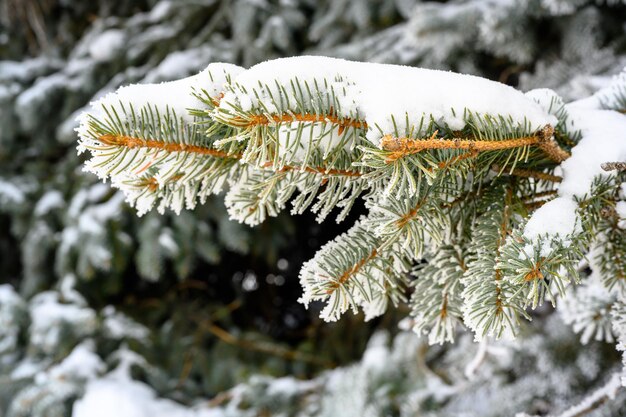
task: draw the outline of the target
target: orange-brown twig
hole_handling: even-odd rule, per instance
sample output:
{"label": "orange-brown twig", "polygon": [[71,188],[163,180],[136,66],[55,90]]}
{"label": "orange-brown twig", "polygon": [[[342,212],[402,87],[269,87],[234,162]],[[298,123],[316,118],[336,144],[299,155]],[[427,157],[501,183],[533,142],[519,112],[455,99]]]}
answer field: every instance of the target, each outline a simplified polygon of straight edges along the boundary
{"label": "orange-brown twig", "polygon": [[183,152],[194,153],[213,156],[220,158],[240,159],[241,155],[231,155],[226,152],[211,148],[195,145],[190,145],[179,143],[171,143],[163,142],[151,139],[145,139],[120,135],[101,135],[98,139],[103,145],[133,148],[142,148],[160,149],[169,152]]}
{"label": "orange-brown twig", "polygon": [[374,249],[368,256],[363,258],[357,263],[352,267],[343,273],[336,281],[331,284],[329,289],[327,290],[327,294],[331,294],[341,285],[348,281],[352,277],[369,261],[378,255],[377,249]]}
{"label": "orange-brown twig", "polygon": [[524,281],[528,282],[531,281],[538,279],[544,279],[544,276],[541,270],[543,259],[542,257],[533,267],[528,273],[526,273],[524,277]]}
{"label": "orange-brown twig", "polygon": [[365,121],[347,118],[341,118],[337,116],[331,110],[331,114],[296,113],[288,113],[277,115],[253,115],[248,118],[235,118],[228,122],[239,127],[248,127],[281,123],[302,122],[328,122],[337,125],[339,130],[338,133],[341,134],[347,128],[367,129],[368,125]]}
{"label": "orange-brown twig", "polygon": [[417,216],[417,214],[422,206],[423,206],[424,200],[420,200],[412,210],[407,213],[398,220],[396,222],[397,226],[400,228],[404,227],[407,223]]}
{"label": "orange-brown twig", "polygon": [[[242,159],[242,154],[232,154],[212,148],[195,145],[190,145],[175,143],[169,143],[158,141],[151,139],[145,139],[127,136],[105,135],[101,135],[98,139],[103,145],[132,148],[144,148],[159,149],[168,152],[183,152],[194,153],[227,159]],[[359,171],[336,169],[329,169],[322,167],[312,167],[308,166],[303,168],[295,165],[285,165],[279,171],[292,171],[303,170],[311,173],[329,176],[338,176],[359,177],[363,174]],[[146,186],[156,189],[156,180],[152,181],[148,180]],[[262,166],[265,168],[270,168],[274,165],[271,161]],[[149,163],[139,171],[143,171],[149,167],[151,163]]]}
{"label": "orange-brown twig", "polygon": [[[158,188],[158,182],[156,178],[157,177],[149,177],[140,182],[140,186],[144,186],[148,188],[151,192],[155,192]],[[170,181],[175,182],[173,181],[177,181],[183,177],[182,173],[177,175],[172,176]]]}
{"label": "orange-brown twig", "polygon": [[400,158],[426,150],[437,149],[453,149],[466,150],[472,152],[478,152],[493,151],[511,149],[529,146],[537,146],[552,160],[559,163],[571,156],[557,144],[552,138],[555,129],[548,125],[532,135],[518,138],[499,140],[483,140],[458,138],[452,139],[440,139],[436,137],[438,132],[434,132],[430,138],[424,139],[413,139],[402,137],[395,137],[391,135],[385,135],[382,139],[382,148],[391,152],[387,157],[387,161],[392,162]]}

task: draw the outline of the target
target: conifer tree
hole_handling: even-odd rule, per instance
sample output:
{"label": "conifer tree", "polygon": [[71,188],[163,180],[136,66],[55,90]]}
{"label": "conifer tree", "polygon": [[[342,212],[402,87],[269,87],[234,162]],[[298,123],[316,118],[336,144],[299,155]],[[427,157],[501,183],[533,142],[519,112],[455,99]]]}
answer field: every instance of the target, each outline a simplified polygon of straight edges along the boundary
{"label": "conifer tree", "polygon": [[[246,70],[227,64],[213,64],[196,76],[171,83],[127,86],[93,104],[93,110],[81,116],[79,149],[92,155],[85,167],[122,190],[140,215],[157,205],[158,210],[192,208],[226,187],[225,203],[232,219],[254,226],[279,213],[291,202],[293,215],[311,209],[322,223],[335,208],[340,222],[359,198],[370,212],[343,234],[324,246],[301,269],[302,303],[324,301],[321,317],[333,322],[348,310],[364,310],[367,319],[383,314],[389,305],[408,303],[415,331],[428,334],[431,344],[454,340],[459,326],[471,328],[477,339],[518,334],[521,319],[531,319],[530,311],[566,295],[568,286],[580,283],[579,263],[594,252],[606,293],[624,293],[623,197],[626,120],[622,114],[626,100],[626,71],[616,78],[612,85],[587,99],[567,104],[554,91],[543,89],[523,94],[509,87],[472,76],[387,65],[358,63],[320,57],[271,60]],[[597,328],[597,314],[590,315],[575,327],[608,336],[610,324]]]}
{"label": "conifer tree", "polygon": [[[625,67],[624,0],[447,0],[287,0],[0,0],[0,415],[9,417],[92,416],[243,417],[265,415],[304,416],[621,416],[626,405],[623,371],[626,313],[623,291],[624,157],[616,149],[617,119],[604,109],[624,114],[624,78],[610,79]],[[478,75],[529,91],[526,95],[467,76],[449,76],[446,82],[423,83],[427,71],[411,70],[396,83],[395,69],[327,60],[302,68],[283,60],[255,66],[265,60],[298,55],[334,56],[357,61],[399,64]],[[124,85],[157,83],[194,75],[213,61],[240,65],[213,64],[197,77],[176,84],[125,88],[94,105],[89,104]],[[81,116],[84,153],[76,158],[77,115]],[[88,159],[99,160],[89,168],[114,184],[104,183],[80,166]],[[372,68],[380,68],[379,76],[365,81]],[[482,85],[462,103],[465,90]]]}

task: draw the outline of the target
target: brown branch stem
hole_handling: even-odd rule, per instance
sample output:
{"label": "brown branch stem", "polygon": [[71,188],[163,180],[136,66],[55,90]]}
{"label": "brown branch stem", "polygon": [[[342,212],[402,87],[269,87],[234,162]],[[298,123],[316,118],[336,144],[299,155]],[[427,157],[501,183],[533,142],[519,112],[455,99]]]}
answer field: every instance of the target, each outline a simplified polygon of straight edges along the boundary
{"label": "brown branch stem", "polygon": [[240,159],[241,155],[231,155],[226,152],[211,148],[202,146],[179,143],[171,143],[159,141],[151,139],[144,139],[135,137],[119,135],[109,135],[101,135],[98,139],[103,145],[132,148],[146,148],[163,150],[169,152],[185,152],[213,156],[220,158],[231,159]]}
{"label": "brown branch stem", "polygon": [[374,249],[369,255],[363,258],[349,269],[342,274],[336,281],[331,284],[329,289],[327,290],[327,294],[332,294],[338,287],[346,282],[356,274],[367,262],[376,257],[378,253],[377,249]]}
{"label": "brown branch stem", "polygon": [[229,122],[238,127],[252,127],[254,126],[298,122],[308,122],[312,123],[319,122],[326,122],[337,125],[339,129],[339,134],[343,133],[344,129],[351,127],[357,129],[367,129],[368,124],[364,121],[348,118],[341,118],[335,115],[331,109],[330,114],[298,113],[287,113],[276,115],[253,115],[248,118],[236,118]]}
{"label": "brown branch stem", "polygon": [[[163,150],[167,152],[185,152],[211,156],[224,159],[242,159],[242,154],[232,154],[208,147],[202,146],[163,142],[151,139],[145,139],[128,136],[116,135],[102,135],[97,139],[103,144],[109,146],[132,148],[146,148]],[[358,171],[308,166],[304,167],[293,165],[285,165],[277,172],[294,171],[302,170],[311,173],[328,176],[338,176],[359,177],[363,174]],[[148,179],[144,184],[152,189],[156,189],[157,184],[155,179]],[[266,168],[272,168],[273,162],[268,162],[261,167]],[[141,170],[142,172],[152,164],[148,163]]]}
{"label": "brown branch stem", "polygon": [[387,135],[383,136],[381,143],[383,149],[391,152],[387,157],[387,162],[392,162],[400,158],[426,150],[439,149],[450,149],[465,150],[471,152],[481,152],[513,149],[528,146],[536,146],[542,150],[546,156],[555,162],[559,163],[568,158],[570,154],[561,148],[552,138],[555,130],[551,125],[547,125],[532,135],[511,139],[499,140],[482,140],[470,138],[440,139],[436,137],[437,131],[431,137],[426,139],[414,139],[403,137],[395,137],[391,135]]}

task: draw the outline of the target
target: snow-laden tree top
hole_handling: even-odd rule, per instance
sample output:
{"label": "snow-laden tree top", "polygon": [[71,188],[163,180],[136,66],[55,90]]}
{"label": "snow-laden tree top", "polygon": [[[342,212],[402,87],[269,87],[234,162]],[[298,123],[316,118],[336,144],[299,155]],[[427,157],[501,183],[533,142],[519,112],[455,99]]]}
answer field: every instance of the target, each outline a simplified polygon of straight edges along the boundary
{"label": "snow-laden tree top", "polygon": [[122,190],[141,214],[158,204],[158,210],[192,208],[211,194],[226,189],[225,201],[232,218],[253,226],[278,213],[291,201],[293,214],[312,209],[321,221],[335,208],[339,208],[338,221],[343,220],[357,199],[362,198],[369,213],[344,234],[324,246],[301,270],[302,302],[327,301],[322,317],[336,321],[345,310],[362,308],[368,318],[382,314],[389,304],[407,303],[409,282],[413,287],[410,303],[415,331],[428,332],[431,342],[453,341],[457,325],[463,323],[481,336],[515,334],[528,309],[564,293],[569,281],[578,282],[577,264],[591,248],[599,246],[614,254],[597,260],[605,272],[604,285],[613,290],[625,290],[623,222],[623,163],[626,159],[626,117],[620,113],[626,106],[625,77],[616,78],[614,85],[588,100],[567,104],[552,90],[536,90],[524,94],[508,86],[473,76],[400,66],[360,63],[322,57],[302,57],[267,61],[246,70],[229,64],[213,64],[196,76],[170,83],[125,87],[99,101],[80,118],[79,149],[92,153],[86,167]]}

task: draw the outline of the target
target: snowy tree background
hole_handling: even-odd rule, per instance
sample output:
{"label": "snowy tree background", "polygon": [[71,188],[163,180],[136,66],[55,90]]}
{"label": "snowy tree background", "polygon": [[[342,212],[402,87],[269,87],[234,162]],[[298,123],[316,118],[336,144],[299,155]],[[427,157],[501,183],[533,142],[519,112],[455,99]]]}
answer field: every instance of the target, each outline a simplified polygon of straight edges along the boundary
{"label": "snowy tree background", "polygon": [[76,116],[94,99],[125,84],[167,81],[195,74],[212,62],[232,62],[246,67],[271,58],[308,54],[444,69],[487,77],[526,90],[538,87],[552,88],[567,100],[584,97],[607,85],[626,65],[626,4],[618,0],[486,0],[436,2],[409,0],[214,0],[144,1],[0,0],[0,416],[307,416],[463,416],[564,415],[625,416],[626,392],[610,382],[622,364],[614,342],[620,336],[599,319],[590,331],[576,308],[584,303],[606,318],[612,301],[591,285],[578,287],[579,296],[558,315],[548,305],[538,311],[517,340],[474,344],[472,334],[460,334],[454,345],[432,346],[397,323],[408,312],[395,310],[367,324],[362,317],[347,315],[335,324],[321,323],[314,308],[309,312],[296,302],[302,291],[296,278],[301,264],[349,224],[317,224],[312,214],[295,217],[283,214],[253,229],[229,220],[219,196],[190,213],[136,216],[120,194],[82,170],[82,160],[76,156]]}

